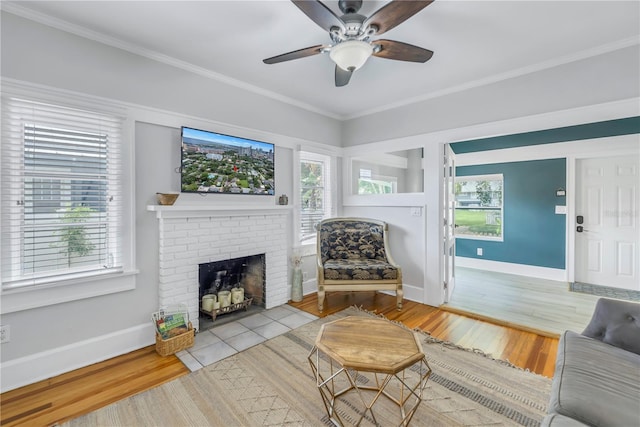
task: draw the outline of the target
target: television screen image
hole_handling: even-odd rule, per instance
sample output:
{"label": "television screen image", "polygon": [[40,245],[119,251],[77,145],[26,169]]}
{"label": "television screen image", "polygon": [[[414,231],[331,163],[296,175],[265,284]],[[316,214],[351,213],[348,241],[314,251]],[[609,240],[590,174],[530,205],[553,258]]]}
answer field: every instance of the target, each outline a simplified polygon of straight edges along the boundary
{"label": "television screen image", "polygon": [[275,184],[274,179],[274,144],[185,127],[182,127],[181,170],[181,192],[188,192],[262,195],[274,195]]}

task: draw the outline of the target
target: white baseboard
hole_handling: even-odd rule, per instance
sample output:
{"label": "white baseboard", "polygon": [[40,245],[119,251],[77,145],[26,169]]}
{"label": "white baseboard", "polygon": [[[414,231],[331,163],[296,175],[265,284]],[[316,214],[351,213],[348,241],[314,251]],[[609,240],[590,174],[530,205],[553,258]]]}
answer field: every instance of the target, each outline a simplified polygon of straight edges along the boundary
{"label": "white baseboard", "polygon": [[[420,303],[424,303],[424,290],[422,287],[418,287],[414,285],[403,283],[403,291],[404,293],[403,298],[411,301]],[[390,295],[394,295],[394,293],[390,291]]]}
{"label": "white baseboard", "polygon": [[0,368],[0,392],[4,392],[43,380],[124,354],[154,344],[155,338],[153,326],[151,322],[92,338],[79,342],[16,359],[3,362]]}
{"label": "white baseboard", "polygon": [[479,269],[536,278],[559,281],[568,281],[567,271],[563,269],[558,269],[527,265],[501,262],[474,258],[460,257],[455,257],[455,265],[459,267],[463,267]]}

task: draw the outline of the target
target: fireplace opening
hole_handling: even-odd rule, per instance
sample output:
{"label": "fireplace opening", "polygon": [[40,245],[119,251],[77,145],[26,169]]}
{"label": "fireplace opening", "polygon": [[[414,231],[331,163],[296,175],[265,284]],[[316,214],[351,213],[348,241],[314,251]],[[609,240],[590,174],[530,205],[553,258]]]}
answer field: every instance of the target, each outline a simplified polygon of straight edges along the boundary
{"label": "fireplace opening", "polygon": [[[265,284],[265,254],[258,254],[249,256],[207,263],[199,264],[199,282],[200,330],[205,330],[213,326],[240,318],[264,310],[266,306],[265,297],[266,293]],[[227,300],[225,309],[225,298]]]}

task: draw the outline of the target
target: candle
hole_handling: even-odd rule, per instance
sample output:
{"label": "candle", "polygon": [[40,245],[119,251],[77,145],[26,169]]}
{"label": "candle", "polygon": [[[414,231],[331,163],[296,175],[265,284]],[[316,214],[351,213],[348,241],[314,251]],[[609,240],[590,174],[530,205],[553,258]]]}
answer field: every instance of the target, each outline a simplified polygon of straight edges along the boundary
{"label": "candle", "polygon": [[215,299],[216,301],[215,295],[204,295],[202,299],[202,309],[205,311],[212,311],[214,305]]}
{"label": "candle", "polygon": [[218,293],[218,297],[220,304],[221,308],[228,307],[231,303],[231,295],[230,291],[221,291]]}
{"label": "candle", "polygon": [[244,299],[244,289],[242,288],[233,288],[231,291],[231,299],[233,304],[243,303]]}

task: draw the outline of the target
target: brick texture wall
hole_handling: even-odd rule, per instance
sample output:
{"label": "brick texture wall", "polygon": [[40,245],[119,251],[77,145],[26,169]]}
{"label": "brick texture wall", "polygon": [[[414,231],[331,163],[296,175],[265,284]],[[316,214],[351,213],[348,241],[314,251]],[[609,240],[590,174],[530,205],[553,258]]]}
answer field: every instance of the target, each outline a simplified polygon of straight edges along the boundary
{"label": "brick texture wall", "polygon": [[270,308],[286,303],[289,298],[287,251],[288,227],[287,214],[280,213],[254,214],[243,213],[242,215],[214,216],[201,216],[201,215],[159,218],[159,307],[165,307],[176,304],[186,304],[194,327],[199,330],[198,271],[199,264],[264,253],[266,268],[266,308]]}

